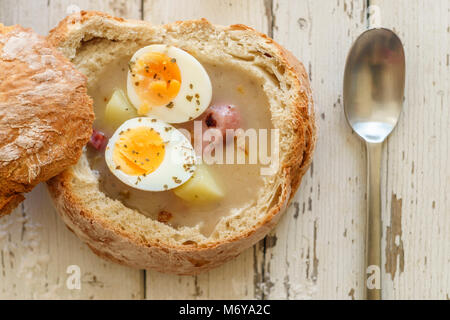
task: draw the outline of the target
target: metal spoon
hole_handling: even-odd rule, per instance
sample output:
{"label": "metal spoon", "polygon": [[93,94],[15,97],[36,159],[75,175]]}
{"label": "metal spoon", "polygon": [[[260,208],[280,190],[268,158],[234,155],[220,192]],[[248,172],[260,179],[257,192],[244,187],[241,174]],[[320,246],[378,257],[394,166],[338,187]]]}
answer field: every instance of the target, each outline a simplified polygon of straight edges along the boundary
{"label": "metal spoon", "polygon": [[[364,278],[366,286],[366,299],[373,300],[381,299],[381,236],[382,232],[380,186],[380,171],[382,148],[382,143],[395,127],[400,115],[404,93],[405,73],[405,60],[403,47],[399,38],[390,30],[382,28],[368,30],[360,35],[353,45],[347,58],[344,77],[344,108],[347,121],[355,132],[366,142],[368,171],[367,180],[368,209],[366,224],[366,274]],[[375,282],[373,276],[378,277]]]}

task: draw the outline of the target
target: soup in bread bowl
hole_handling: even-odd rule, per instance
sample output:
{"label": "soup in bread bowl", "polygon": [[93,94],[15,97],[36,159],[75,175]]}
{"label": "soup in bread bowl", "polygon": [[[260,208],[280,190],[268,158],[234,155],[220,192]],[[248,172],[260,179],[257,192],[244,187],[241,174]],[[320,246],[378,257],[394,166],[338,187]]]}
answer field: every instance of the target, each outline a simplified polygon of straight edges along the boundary
{"label": "soup in bread bowl", "polygon": [[300,184],[301,178],[310,164],[316,136],[313,107],[308,78],[302,65],[294,56],[269,38],[244,25],[216,26],[205,20],[185,21],[156,27],[146,22],[120,19],[99,12],[82,12],[66,18],[49,35],[50,42],[61,50],[88,79],[88,94],[93,98],[95,115],[94,132],[78,163],[47,183],[58,210],[67,225],[99,256],[133,267],[179,274],[193,274],[211,269],[231,259],[266,235],[277,222]]}

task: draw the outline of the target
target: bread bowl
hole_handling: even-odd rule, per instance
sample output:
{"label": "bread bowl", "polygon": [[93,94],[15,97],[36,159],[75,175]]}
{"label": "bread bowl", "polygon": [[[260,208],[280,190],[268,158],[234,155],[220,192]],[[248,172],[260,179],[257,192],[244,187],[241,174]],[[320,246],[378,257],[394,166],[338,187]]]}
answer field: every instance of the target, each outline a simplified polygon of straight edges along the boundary
{"label": "bread bowl", "polygon": [[19,204],[24,198],[22,194],[27,192],[40,182],[45,181],[77,162],[84,146],[90,137],[93,118],[92,101],[86,93],[86,79],[61,53],[48,43],[45,37],[39,36],[31,30],[16,26],[6,27],[0,24],[0,216],[7,214]]}
{"label": "bread bowl", "polygon": [[[247,99],[249,107],[241,106],[241,110],[249,123],[260,116],[271,127],[279,130],[280,144],[280,161],[275,173],[263,177],[249,174],[249,181],[239,180],[233,193],[229,188],[224,203],[225,211],[217,209],[220,215],[206,232],[200,219],[211,219],[208,215],[191,210],[189,219],[175,226],[125,205],[126,200],[109,196],[100,174],[92,169],[93,163],[88,151],[84,152],[77,164],[48,181],[48,187],[57,209],[67,226],[99,256],[135,268],[146,269],[150,268],[163,272],[183,275],[199,273],[213,268],[233,258],[265,236],[279,220],[284,210],[295,193],[311,161],[316,137],[313,104],[308,78],[303,66],[294,56],[271,39],[244,25],[216,26],[204,19],[155,26],[147,22],[121,19],[97,12],[82,12],[68,17],[49,33],[48,39],[88,78],[88,89],[94,97],[94,105],[102,104],[98,91],[109,83],[108,79],[121,77],[112,76],[107,72],[121,65],[121,59],[127,61],[138,49],[153,44],[164,44],[185,50],[201,62],[210,75],[213,85],[213,96],[221,81],[219,75],[230,78],[234,75],[249,85],[237,91],[248,90],[258,96],[263,106],[251,105],[251,99]],[[232,184],[225,175],[234,173],[230,170],[220,178]]]}

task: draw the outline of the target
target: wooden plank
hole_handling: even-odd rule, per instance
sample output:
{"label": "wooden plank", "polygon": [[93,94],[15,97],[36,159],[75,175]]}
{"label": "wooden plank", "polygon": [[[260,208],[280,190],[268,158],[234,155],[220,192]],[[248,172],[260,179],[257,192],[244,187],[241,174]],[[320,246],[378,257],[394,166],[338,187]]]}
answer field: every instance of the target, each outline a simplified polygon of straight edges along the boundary
{"label": "wooden plank", "polygon": [[133,19],[141,19],[142,15],[142,0],[129,0],[125,1],[115,0],[108,1],[100,0],[78,0],[74,1],[70,0],[50,0],[49,13],[49,24],[52,29],[64,17],[72,10],[76,10],[78,6],[82,10],[92,10],[105,12],[115,16]]}
{"label": "wooden plank", "polygon": [[[261,245],[247,250],[236,259],[215,270],[196,276],[177,276],[165,275],[151,271],[147,271],[147,298],[153,299],[250,299],[262,297],[259,286],[261,262],[259,258],[261,254]],[[177,21],[175,20],[206,18],[213,23],[226,25],[240,23],[247,24],[267,34],[270,30],[271,20],[270,11],[267,5],[267,1],[257,0],[236,1],[204,0],[185,1],[179,0],[174,1],[156,0],[144,0],[144,19],[156,24]]]}
{"label": "wooden plank", "polygon": [[275,0],[273,4],[274,14],[274,39],[293,52],[304,64],[311,78],[316,110],[316,115],[319,133],[317,146],[313,163],[291,205],[282,221],[266,242],[265,262],[264,267],[265,297],[272,299],[304,299],[315,298],[330,299],[337,298],[342,299],[359,298],[363,296],[364,229],[365,199],[365,153],[364,146],[356,135],[352,133],[344,118],[342,94],[344,67],[347,53],[353,41],[366,27],[366,14],[365,1],[359,0],[349,1],[289,1]]}
{"label": "wooden plank", "polygon": [[42,0],[35,1],[23,0],[19,0],[15,1],[11,0],[5,0],[0,2],[0,22],[6,25],[20,24],[25,27],[31,27],[38,33],[42,35],[46,35],[48,28],[48,11],[47,2]]}
{"label": "wooden plank", "polygon": [[179,20],[184,20],[206,18],[215,24],[226,25],[242,23],[255,28],[264,33],[268,33],[270,28],[270,13],[267,2],[263,0],[228,0],[224,1],[218,0],[189,0],[191,1],[175,0],[168,1],[160,0],[144,0],[144,20],[150,21],[154,24],[162,24]]}
{"label": "wooden plank", "polygon": [[405,47],[406,61],[406,82],[404,108],[398,126],[388,140],[386,148],[387,152],[384,180],[384,200],[386,204],[383,211],[385,244],[385,275],[383,281],[385,297],[391,299],[450,299],[450,277],[448,273],[450,257],[450,172],[448,164],[450,160],[450,140],[448,132],[450,125],[450,112],[448,106],[450,102],[450,2],[446,0],[426,1],[406,1],[371,0],[371,4],[379,7],[381,25],[392,29],[397,32]]}
{"label": "wooden plank", "polygon": [[[0,299],[23,298],[36,298],[129,299],[141,298],[144,294],[143,272],[119,266],[96,257],[89,249],[66,228],[57,215],[44,185],[40,185],[29,194],[23,205],[11,215],[0,220]],[[0,2],[0,21],[6,24],[18,23],[34,29],[41,34],[46,34],[49,28],[55,26],[58,21],[66,15],[66,9],[69,4],[75,4],[84,9],[96,9],[117,13],[118,9],[122,15],[136,18],[140,17],[140,1],[128,1],[124,7],[116,2],[94,1],[43,1],[4,0]],[[65,283],[68,278],[67,269],[71,264],[79,266],[81,273],[81,290],[69,290]]]}

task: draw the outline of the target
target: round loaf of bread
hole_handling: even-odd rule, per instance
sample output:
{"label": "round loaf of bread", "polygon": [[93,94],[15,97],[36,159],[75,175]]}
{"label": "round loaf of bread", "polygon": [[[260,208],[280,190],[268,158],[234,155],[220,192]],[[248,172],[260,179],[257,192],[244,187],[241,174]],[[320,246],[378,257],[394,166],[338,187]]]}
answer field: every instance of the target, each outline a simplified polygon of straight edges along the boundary
{"label": "round loaf of bread", "polygon": [[244,25],[216,26],[205,20],[184,21],[171,24],[154,26],[147,22],[119,19],[99,12],[82,12],[65,18],[49,35],[50,42],[60,49],[88,78],[88,85],[95,83],[103,68],[120,55],[131,56],[136,50],[147,45],[162,43],[179,47],[187,51],[201,61],[213,61],[236,68],[261,79],[262,87],[268,99],[272,125],[280,132],[280,163],[275,174],[265,177],[263,187],[257,191],[258,198],[253,205],[220,220],[211,235],[205,236],[198,228],[185,226],[176,228],[151,218],[107,196],[100,190],[98,177],[90,167],[87,157],[83,155],[78,163],[48,182],[49,189],[58,210],[68,227],[90,247],[99,256],[126,265],[143,269],[151,268],[162,272],[180,274],[194,274],[211,269],[235,257],[264,237],[275,225],[297,189],[304,174],[310,164],[316,137],[316,131],[311,93],[308,78],[303,66],[294,56],[268,37]]}
{"label": "round loaf of bread", "polygon": [[94,116],[91,99],[86,93],[86,78],[55,48],[49,44],[46,38],[38,35],[31,30],[16,26],[6,27],[0,24],[0,216],[8,213],[24,199],[22,193],[28,192],[41,181],[46,181],[77,162],[82,152],[83,147],[89,139]]}

